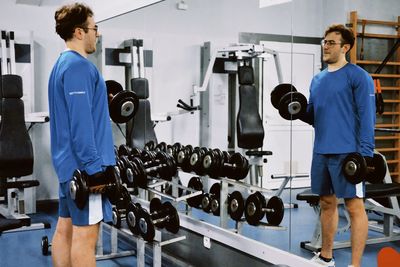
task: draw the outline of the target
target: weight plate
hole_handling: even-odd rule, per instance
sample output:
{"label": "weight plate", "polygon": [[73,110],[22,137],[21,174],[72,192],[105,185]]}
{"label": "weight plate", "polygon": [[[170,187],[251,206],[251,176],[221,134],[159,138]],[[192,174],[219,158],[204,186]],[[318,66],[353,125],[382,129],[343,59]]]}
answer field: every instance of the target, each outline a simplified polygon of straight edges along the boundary
{"label": "weight plate", "polygon": [[278,106],[280,116],[285,119],[288,120],[294,120],[299,118],[305,113],[307,106],[307,100],[303,94],[296,92],[289,92],[282,97],[279,103],[279,108]]}
{"label": "weight plate", "polygon": [[[197,191],[203,191],[203,185],[199,177],[193,177],[189,180],[188,184],[188,188],[191,188]],[[203,195],[201,193],[200,195],[188,198],[187,201],[188,205],[192,207],[199,208],[202,202]],[[190,192],[186,193],[189,194]]]}
{"label": "weight plate", "polygon": [[138,224],[139,214],[140,207],[137,205],[131,202],[129,202],[126,213],[126,219],[128,227],[132,233],[132,234],[137,235],[140,233]]}
{"label": "weight plate", "polygon": [[131,91],[121,91],[111,99],[109,106],[110,117],[114,122],[119,123],[125,123],[134,117],[138,109],[139,100],[135,93]]}
{"label": "weight plate", "polygon": [[245,217],[247,222],[251,225],[259,225],[260,221],[263,217],[264,215],[263,208],[263,204],[262,200],[257,192],[252,194],[246,199],[245,206]]}
{"label": "weight plate", "polygon": [[387,170],[385,158],[380,154],[376,153],[375,152],[372,160],[373,170],[367,172],[366,179],[369,182],[373,184],[382,183],[386,175]]}
{"label": "weight plate", "polygon": [[228,198],[228,213],[233,220],[238,221],[242,218],[244,210],[244,200],[242,195],[239,191],[235,191],[231,193]]}
{"label": "weight plate", "polygon": [[277,109],[279,109],[279,103],[282,97],[286,94],[290,92],[295,92],[297,91],[295,87],[291,84],[284,83],[278,85],[272,90],[271,95],[271,102],[273,106]]}
{"label": "weight plate", "polygon": [[284,206],[283,202],[280,197],[274,196],[268,200],[268,201],[266,205],[267,210],[266,213],[266,218],[269,224],[276,226],[277,226],[282,222],[284,215]]}
{"label": "weight plate", "polygon": [[361,154],[357,153],[349,153],[351,154],[347,155],[343,161],[342,166],[342,171],[348,182],[352,183],[353,184],[357,184],[361,182],[366,176],[366,172],[367,166],[364,158]]}
{"label": "weight plate", "polygon": [[114,80],[109,80],[105,81],[105,82],[107,90],[108,100],[108,104],[110,104],[111,99],[120,92],[123,91],[123,88],[121,84]]}
{"label": "weight plate", "polygon": [[169,210],[169,216],[170,216],[168,221],[165,225],[165,229],[170,232],[175,234],[179,231],[180,225],[180,221],[178,213],[175,207],[169,202],[166,202],[164,203]]}
{"label": "weight plate", "polygon": [[155,233],[155,228],[150,215],[145,209],[141,208],[139,211],[139,217],[138,221],[140,233],[144,240],[150,242],[154,239]]}

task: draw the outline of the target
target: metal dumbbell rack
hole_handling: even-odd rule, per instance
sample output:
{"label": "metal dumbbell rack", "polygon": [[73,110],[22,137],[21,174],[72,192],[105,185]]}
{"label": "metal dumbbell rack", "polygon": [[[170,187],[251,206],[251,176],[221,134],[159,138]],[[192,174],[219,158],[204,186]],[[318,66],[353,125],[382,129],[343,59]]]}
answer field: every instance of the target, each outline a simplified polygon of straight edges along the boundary
{"label": "metal dumbbell rack", "polygon": [[[127,229],[118,229],[102,222],[100,227],[99,237],[96,248],[96,259],[99,260],[136,255],[138,267],[145,267],[145,250],[147,242],[141,236],[135,236]],[[143,207],[148,207],[149,203],[144,199],[148,199],[148,192],[170,199],[175,205],[179,202],[201,194],[203,192],[190,189],[178,184],[179,179],[176,175],[171,181],[168,181],[156,178],[153,178],[154,182],[149,184],[146,189],[139,189],[139,194],[140,198],[136,199]],[[165,240],[162,240],[162,231],[156,230],[155,238],[151,243],[153,254],[153,266],[157,267],[161,267],[162,257],[162,247],[185,239],[187,236],[181,236]],[[136,242],[136,250],[124,251],[118,252],[118,235],[120,235],[127,239],[134,239]],[[110,242],[111,252],[107,254],[104,254],[103,243],[103,229],[110,231]],[[172,196],[165,193],[158,189],[159,187],[167,185],[172,186]],[[178,189],[182,189],[186,192],[191,192],[178,198]]]}

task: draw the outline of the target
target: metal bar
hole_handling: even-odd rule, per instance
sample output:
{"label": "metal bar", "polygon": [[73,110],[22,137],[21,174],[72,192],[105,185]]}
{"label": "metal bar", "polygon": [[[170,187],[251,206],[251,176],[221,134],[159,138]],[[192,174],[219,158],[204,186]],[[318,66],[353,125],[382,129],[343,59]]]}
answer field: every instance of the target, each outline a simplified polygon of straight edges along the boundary
{"label": "metal bar", "polygon": [[181,241],[186,239],[186,236],[181,236],[179,237],[170,239],[165,241],[159,242],[159,243],[161,247],[166,245]]}

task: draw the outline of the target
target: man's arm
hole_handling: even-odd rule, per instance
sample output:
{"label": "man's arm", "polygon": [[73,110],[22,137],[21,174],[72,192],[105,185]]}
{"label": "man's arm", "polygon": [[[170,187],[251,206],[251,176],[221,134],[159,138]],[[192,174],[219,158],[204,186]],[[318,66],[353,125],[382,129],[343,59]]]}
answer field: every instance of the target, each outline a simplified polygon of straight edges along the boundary
{"label": "man's arm", "polygon": [[70,134],[72,138],[72,148],[79,162],[83,167],[86,172],[90,175],[102,171],[102,161],[98,153],[95,142],[95,133],[92,114],[92,102],[94,87],[94,83],[91,77],[90,71],[87,65],[75,64],[66,71],[64,77],[64,93],[67,104],[70,127]]}
{"label": "man's arm", "polygon": [[369,74],[362,72],[362,74],[357,76],[355,81],[354,88],[354,94],[356,106],[359,118],[360,127],[359,131],[360,151],[363,156],[367,156],[372,157],[374,148],[374,131],[376,115],[375,97],[373,81]]}

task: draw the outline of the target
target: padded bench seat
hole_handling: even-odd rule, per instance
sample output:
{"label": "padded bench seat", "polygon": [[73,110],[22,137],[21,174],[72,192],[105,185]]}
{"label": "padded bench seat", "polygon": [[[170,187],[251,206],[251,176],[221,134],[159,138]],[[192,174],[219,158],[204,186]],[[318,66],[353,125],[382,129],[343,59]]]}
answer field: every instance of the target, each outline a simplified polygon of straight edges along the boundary
{"label": "padded bench seat", "polygon": [[21,221],[17,219],[8,219],[0,217],[0,236],[3,231],[5,231],[10,230],[24,226],[24,223]]}
{"label": "padded bench seat", "polygon": [[[381,198],[393,196],[400,196],[400,184],[396,183],[388,183],[386,184],[367,184],[366,187],[366,198]],[[297,194],[296,198],[297,200],[306,201],[311,205],[317,205],[319,202],[319,196],[311,192],[311,189],[308,189],[298,194]]]}

